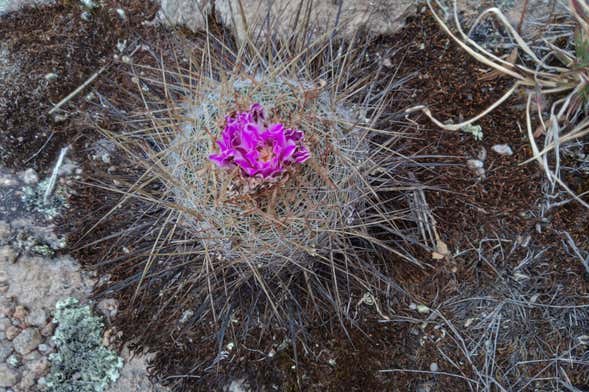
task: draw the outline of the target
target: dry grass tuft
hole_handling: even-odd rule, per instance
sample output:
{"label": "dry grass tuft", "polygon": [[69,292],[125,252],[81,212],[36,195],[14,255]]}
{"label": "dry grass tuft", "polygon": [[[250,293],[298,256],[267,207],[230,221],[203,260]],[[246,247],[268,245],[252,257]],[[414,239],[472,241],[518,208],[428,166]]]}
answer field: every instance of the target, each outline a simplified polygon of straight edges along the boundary
{"label": "dry grass tuft", "polygon": [[[490,68],[489,77],[507,76],[513,78],[514,84],[503,96],[478,115],[468,120],[455,124],[445,124],[435,118],[427,107],[418,106],[407,111],[423,111],[438,127],[448,130],[464,130],[486,115],[521,90],[526,94],[526,128],[533,154],[532,160],[538,162],[545,172],[550,184],[549,194],[553,195],[558,187],[570,195],[564,202],[576,201],[585,207],[589,207],[586,199],[588,190],[578,194],[563,180],[561,172],[561,151],[572,143],[579,143],[589,132],[589,121],[587,117],[587,87],[589,72],[588,42],[589,36],[589,10],[583,1],[571,0],[562,24],[551,26],[559,31],[555,34],[547,34],[537,42],[527,42],[509,22],[506,16],[497,8],[489,8],[478,17],[467,33],[459,20],[456,2],[448,18],[454,21],[453,29],[434,8],[430,0],[428,4],[433,15],[440,25],[453,40],[476,60]],[[472,36],[477,27],[490,17],[494,18],[504,32],[510,44],[511,51],[504,56],[497,55],[495,49],[476,42]],[[539,146],[536,140],[544,134],[544,146]],[[533,124],[533,118],[537,118],[537,125]]]}

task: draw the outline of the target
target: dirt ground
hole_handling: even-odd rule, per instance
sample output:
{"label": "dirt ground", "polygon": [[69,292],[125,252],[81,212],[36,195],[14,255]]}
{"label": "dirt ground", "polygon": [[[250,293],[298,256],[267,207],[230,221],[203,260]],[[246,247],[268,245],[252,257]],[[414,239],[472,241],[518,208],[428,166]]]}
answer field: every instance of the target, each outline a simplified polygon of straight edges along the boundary
{"label": "dirt ground", "polygon": [[[426,103],[440,119],[457,121],[478,114],[512,85],[509,79],[483,77],[482,68],[443,33],[425,7],[418,7],[405,21],[400,31],[377,37],[367,54],[367,72],[383,71],[407,80],[391,94],[386,127],[407,135],[398,152],[414,158],[416,179],[423,185],[425,201],[451,254],[439,261],[427,256],[424,270],[405,264],[393,265],[394,281],[405,290],[392,305],[390,321],[366,311],[361,329],[351,329],[348,337],[341,330],[312,326],[313,341],[322,343],[310,356],[279,340],[251,341],[228,361],[208,373],[196,371],[219,350],[200,337],[210,332],[206,326],[183,336],[187,340],[177,343],[144,329],[151,327],[148,303],[142,315],[125,308],[113,323],[128,339],[137,338],[133,347],[154,354],[151,362],[154,379],[181,390],[318,390],[338,391],[391,390],[424,392],[484,390],[529,391],[554,391],[567,385],[589,392],[588,333],[589,273],[580,259],[588,256],[587,211],[572,203],[547,209],[546,180],[536,163],[520,164],[532,156],[523,128],[522,98],[516,96],[477,123],[484,133],[481,141],[469,133],[438,130],[423,116],[403,112],[409,107]],[[51,8],[32,8],[0,18],[0,165],[17,170],[35,168],[41,176],[48,174],[62,146],[72,145],[72,158],[80,163],[86,178],[108,171],[114,163],[101,158],[94,146],[98,136],[89,124],[101,119],[91,118],[106,101],[100,94],[110,94],[109,100],[124,100],[124,95],[108,89],[114,78],[119,84],[129,83],[130,75],[118,75],[115,54],[121,58],[138,43],[148,42],[161,48],[177,47],[168,30],[142,23],[154,19],[158,7],[142,1],[114,1],[86,15],[76,2],[62,1]],[[124,214],[97,227],[89,238],[70,230],[86,228],[111,208],[113,200],[94,188],[86,187],[82,178],[70,200],[71,207],[65,218],[56,220],[78,260],[91,270],[117,272],[100,253],[111,245],[91,242],[117,232],[126,224]],[[53,116],[46,113],[58,102],[104,66],[110,67],[94,83]],[[589,176],[577,173],[568,177],[577,192],[587,191]],[[133,291],[120,282],[118,301],[128,304]],[[183,40],[199,43],[199,35],[178,29]],[[497,154],[494,147],[506,144],[513,154]],[[116,13],[118,8],[125,8],[125,19]],[[97,300],[110,293],[97,290]],[[120,176],[130,168],[114,168]],[[142,363],[134,377],[142,379]],[[126,39],[127,48],[116,49]],[[468,160],[481,162],[469,167]]]}

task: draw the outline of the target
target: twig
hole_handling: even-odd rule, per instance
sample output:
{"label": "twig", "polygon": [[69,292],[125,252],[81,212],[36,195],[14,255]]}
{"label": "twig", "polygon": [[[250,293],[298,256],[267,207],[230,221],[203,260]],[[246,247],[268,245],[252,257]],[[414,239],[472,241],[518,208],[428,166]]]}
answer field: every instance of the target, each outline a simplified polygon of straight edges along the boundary
{"label": "twig", "polygon": [[69,149],[69,145],[61,149],[57,163],[54,168],[48,185],[43,199],[44,203],[47,204],[48,197],[51,195],[55,186],[60,168],[63,162],[64,157]]}
{"label": "twig", "polygon": [[96,79],[99,75],[105,71],[109,67],[106,65],[102,67],[82,84],[52,108],[48,113],[50,115],[59,110],[62,106],[73,98],[77,95],[86,87]]}

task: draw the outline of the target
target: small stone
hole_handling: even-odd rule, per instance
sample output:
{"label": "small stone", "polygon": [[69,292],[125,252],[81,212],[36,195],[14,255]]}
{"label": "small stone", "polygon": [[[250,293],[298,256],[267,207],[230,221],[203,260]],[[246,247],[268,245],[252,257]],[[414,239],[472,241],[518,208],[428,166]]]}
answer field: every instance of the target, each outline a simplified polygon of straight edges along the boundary
{"label": "small stone", "polygon": [[484,177],[486,173],[485,169],[483,168],[477,168],[475,172],[479,177]]}
{"label": "small stone", "polygon": [[8,342],[1,342],[0,345],[0,362],[4,362],[12,353],[13,349],[10,343]]}
{"label": "small stone", "polygon": [[21,305],[19,305],[15,307],[15,310],[12,317],[24,323],[25,319],[29,313],[27,309],[23,306]]}
{"label": "small stone", "polygon": [[16,260],[17,256],[17,254],[13,248],[9,246],[4,246],[0,248],[0,263],[12,263]]}
{"label": "small stone", "polygon": [[42,338],[39,332],[36,328],[27,328],[20,333],[13,341],[15,351],[23,355],[28,353],[36,349],[38,345],[42,343]]}
{"label": "small stone", "polygon": [[482,147],[478,154],[477,158],[481,161],[485,161],[487,157],[487,150],[483,147]]}
{"label": "small stone", "polygon": [[438,364],[436,362],[432,362],[430,365],[430,371],[435,372],[437,372],[439,369]]}
{"label": "small stone", "polygon": [[47,322],[47,313],[42,309],[34,309],[34,310],[30,312],[28,316],[26,318],[26,324],[38,327],[43,327]]}
{"label": "small stone", "polygon": [[15,326],[11,325],[5,330],[6,339],[11,341],[17,337],[20,333],[21,332],[20,328],[19,328]]}
{"label": "small stone", "polygon": [[[119,305],[117,299],[108,298],[100,301],[97,306],[98,309],[107,319],[111,319],[115,317],[118,311],[118,307]],[[184,316],[183,314],[182,319]]]}
{"label": "small stone", "polygon": [[39,345],[37,349],[41,354],[45,355],[51,352],[52,350],[52,348],[48,345],[44,343],[43,343]]}
{"label": "small stone", "polygon": [[55,324],[52,322],[48,322],[41,330],[40,332],[42,336],[47,337],[52,336],[55,328]]}
{"label": "small stone", "polygon": [[20,380],[20,375],[17,370],[12,369],[5,364],[0,364],[0,387],[11,387],[17,384]]}
{"label": "small stone", "polygon": [[473,171],[480,168],[483,168],[483,162],[479,160],[472,159],[468,159],[470,160],[467,160],[467,167]]}
{"label": "small stone", "polygon": [[498,144],[493,146],[492,145],[492,150],[497,153],[501,155],[504,155],[509,156],[513,155],[513,152],[510,146],[506,144]]}
{"label": "small stone", "polygon": [[48,81],[53,81],[57,79],[58,77],[59,76],[55,73],[48,73],[43,77]]}
{"label": "small stone", "polygon": [[25,184],[30,185],[36,184],[39,180],[39,179],[38,175],[34,169],[30,168],[26,170],[25,171],[22,176],[22,179]]}

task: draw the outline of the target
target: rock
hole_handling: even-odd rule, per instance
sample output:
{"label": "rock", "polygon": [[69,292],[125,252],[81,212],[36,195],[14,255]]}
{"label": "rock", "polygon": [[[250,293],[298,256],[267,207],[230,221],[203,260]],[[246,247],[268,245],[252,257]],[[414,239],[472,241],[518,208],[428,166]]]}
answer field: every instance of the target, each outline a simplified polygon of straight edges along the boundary
{"label": "rock", "polygon": [[19,328],[15,326],[11,325],[6,329],[5,333],[7,341],[8,340],[12,340],[16,338],[20,333],[21,332],[20,328]]}
{"label": "rock", "polygon": [[28,168],[22,175],[22,179],[25,184],[30,185],[36,184],[39,180],[39,178],[35,170],[31,168]]}
{"label": "rock", "polygon": [[47,321],[47,314],[43,309],[35,308],[37,309],[33,309],[25,319],[27,324],[30,325],[38,327],[42,327],[46,325]]}
{"label": "rock", "polygon": [[12,346],[10,342],[4,341],[6,342],[0,342],[0,362],[3,362],[12,354],[13,350]]}
{"label": "rock", "polygon": [[9,246],[4,246],[0,248],[0,263],[8,263],[8,264],[12,263],[16,260],[17,256],[17,254],[13,248]]}
{"label": "rock", "polygon": [[34,376],[35,380],[41,377],[46,375],[49,369],[50,364],[48,359],[43,356],[32,362],[28,364],[27,363],[27,367],[31,372]]}
{"label": "rock", "polygon": [[5,364],[0,364],[0,387],[12,387],[20,381],[20,376],[19,372],[11,368]]}
{"label": "rock", "polygon": [[10,320],[6,317],[0,317],[0,332],[5,332],[12,324]]}
{"label": "rock", "polygon": [[469,159],[466,164],[469,169],[475,171],[476,169],[483,168],[484,165],[482,161],[473,159]]}
{"label": "rock", "polygon": [[36,5],[51,4],[55,3],[55,0],[10,0],[4,1],[0,1],[0,15],[10,12],[16,11],[23,7],[31,5]]}
{"label": "rock", "polygon": [[42,336],[47,337],[52,336],[55,329],[55,324],[52,322],[48,322],[41,330],[40,332]]}
{"label": "rock", "polygon": [[492,145],[492,150],[497,153],[501,155],[504,155],[509,156],[513,155],[513,152],[510,146],[506,144],[498,144],[493,146]]}
{"label": "rock", "polygon": [[36,384],[36,380],[33,374],[31,373],[25,372],[23,375],[21,380],[16,386],[17,391],[31,391],[33,386]]}
{"label": "rock", "polygon": [[435,372],[437,372],[439,369],[438,364],[436,362],[432,362],[430,365],[430,371]]}
{"label": "rock", "polygon": [[24,306],[20,305],[19,305],[17,306],[16,306],[12,317],[22,322],[24,322],[29,312],[28,311]]}
{"label": "rock", "polygon": [[0,243],[5,242],[9,239],[11,233],[11,229],[9,224],[5,221],[0,221]]}
{"label": "rock", "polygon": [[8,275],[5,270],[0,270],[0,284],[4,284],[8,282],[9,278],[8,279]]}
{"label": "rock", "polygon": [[[244,21],[249,26],[262,24],[269,13],[271,19],[277,19],[280,23],[270,20],[283,33],[289,33],[294,29],[298,13],[299,2],[288,0],[275,0],[270,2],[255,0],[160,0],[160,10],[155,21],[157,23],[162,22],[172,26],[181,25],[186,27],[195,32],[206,28],[206,20],[215,6],[216,16],[225,26],[234,28],[242,41],[246,36]],[[340,3],[332,0],[315,0],[309,14],[310,20],[310,30],[322,25],[333,29],[337,18],[339,22],[338,28],[346,34],[352,34],[363,27],[376,34],[388,34],[392,33],[402,26],[407,8],[414,3],[410,0],[344,1],[340,8]],[[299,29],[302,24],[299,17]],[[241,4],[243,8],[243,16],[241,12]]]}
{"label": "rock", "polygon": [[20,333],[13,341],[13,344],[15,351],[23,355],[27,354],[36,349],[38,345],[42,343],[42,337],[39,332],[36,328],[27,328]]}
{"label": "rock", "polygon": [[184,26],[195,32],[204,28],[205,28],[205,18],[210,13],[209,8],[209,0],[161,0],[161,7],[157,17],[158,21],[173,26],[179,25]]}
{"label": "rock", "polygon": [[23,255],[17,263],[0,265],[0,269],[4,269],[8,273],[11,282],[18,282],[18,284],[11,284],[7,295],[18,298],[19,303],[31,309],[35,308],[52,309],[60,298],[74,297],[85,298],[90,292],[93,282],[81,271],[78,263],[70,257],[66,256],[55,257],[50,260],[42,257]]}

